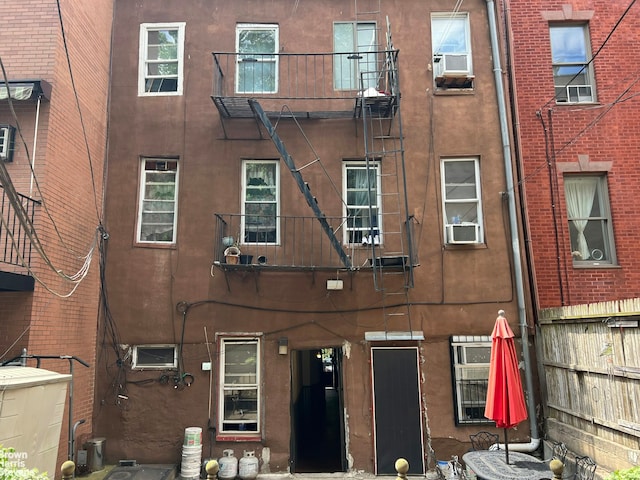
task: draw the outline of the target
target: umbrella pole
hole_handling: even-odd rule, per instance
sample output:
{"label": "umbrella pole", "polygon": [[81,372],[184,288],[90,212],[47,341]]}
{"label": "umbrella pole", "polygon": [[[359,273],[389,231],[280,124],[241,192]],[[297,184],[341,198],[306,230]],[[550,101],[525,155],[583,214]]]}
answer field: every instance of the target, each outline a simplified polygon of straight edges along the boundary
{"label": "umbrella pole", "polygon": [[508,445],[507,432],[507,428],[504,429],[505,444],[506,460],[506,464],[509,464],[509,454]]}

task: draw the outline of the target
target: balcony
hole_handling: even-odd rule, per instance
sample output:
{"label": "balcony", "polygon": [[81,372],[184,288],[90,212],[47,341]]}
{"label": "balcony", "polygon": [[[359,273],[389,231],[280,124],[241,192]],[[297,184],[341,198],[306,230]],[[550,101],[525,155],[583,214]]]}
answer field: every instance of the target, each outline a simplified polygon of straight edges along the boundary
{"label": "balcony", "polygon": [[[355,243],[351,244],[343,240],[340,245],[336,245],[326,233],[318,218],[311,216],[307,217],[283,216],[258,218],[254,215],[246,215],[222,213],[215,215],[215,224],[213,264],[226,270],[248,269],[255,270],[355,270],[381,267],[401,269],[410,267],[408,257],[398,253],[402,251],[401,247],[386,245],[382,242],[383,233],[372,235],[369,242],[369,231],[351,229],[346,235],[347,221],[341,217],[324,217],[337,238],[342,239],[351,238]],[[376,262],[372,262],[372,258],[377,258]]]}
{"label": "balcony", "polygon": [[222,118],[255,118],[247,99],[258,99],[269,117],[276,118],[357,118],[363,116],[363,107],[367,114],[380,118],[391,118],[395,113],[399,94],[397,78],[397,49],[364,53],[270,54],[248,54],[213,52],[213,92],[211,97]]}
{"label": "balcony", "polygon": [[16,198],[23,208],[17,213],[4,188],[0,185],[0,214],[2,219],[0,223],[0,291],[33,291],[34,285],[34,279],[29,274],[31,255],[31,245],[30,232],[26,231],[19,217],[32,225],[36,207],[40,202],[20,194],[16,194]]}

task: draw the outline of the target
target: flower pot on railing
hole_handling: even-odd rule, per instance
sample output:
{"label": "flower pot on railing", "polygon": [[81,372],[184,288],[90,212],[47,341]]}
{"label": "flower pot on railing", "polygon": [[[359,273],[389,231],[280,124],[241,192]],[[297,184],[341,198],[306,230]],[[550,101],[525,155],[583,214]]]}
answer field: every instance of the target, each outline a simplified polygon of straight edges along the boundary
{"label": "flower pot on railing", "polygon": [[236,264],[240,263],[240,259],[241,253],[239,248],[235,246],[231,246],[226,248],[224,252],[225,259],[225,263],[230,264]]}

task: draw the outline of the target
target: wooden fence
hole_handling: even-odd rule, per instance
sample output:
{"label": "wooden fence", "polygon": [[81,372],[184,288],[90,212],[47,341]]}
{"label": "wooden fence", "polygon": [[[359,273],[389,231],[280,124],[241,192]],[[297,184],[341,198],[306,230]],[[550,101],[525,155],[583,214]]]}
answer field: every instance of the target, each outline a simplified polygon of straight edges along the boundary
{"label": "wooden fence", "polygon": [[604,469],[613,470],[637,465],[640,460],[640,309],[640,298],[616,301],[541,310],[539,319],[540,329],[536,344],[543,387],[545,426],[548,440],[563,441],[576,455],[589,455]]}

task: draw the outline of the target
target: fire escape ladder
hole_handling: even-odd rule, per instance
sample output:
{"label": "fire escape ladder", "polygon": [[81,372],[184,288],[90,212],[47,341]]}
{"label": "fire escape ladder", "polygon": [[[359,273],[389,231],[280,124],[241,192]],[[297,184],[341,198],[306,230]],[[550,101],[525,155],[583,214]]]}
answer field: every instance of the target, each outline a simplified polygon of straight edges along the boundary
{"label": "fire escape ladder", "polygon": [[311,193],[308,185],[304,180],[300,172],[296,167],[292,157],[288,152],[284,144],[277,133],[274,126],[257,100],[249,98],[248,102],[257,119],[264,125],[272,141],[282,157],[295,180],[307,203],[311,208],[325,233],[329,239],[332,246],[337,253],[343,265],[351,270],[352,266],[351,260],[344,250],[341,244],[330,225],[328,223],[325,215],[320,209],[316,200]]}
{"label": "fire escape ladder", "polygon": [[397,69],[389,32],[387,37],[388,51],[384,69],[390,84],[392,93],[396,98],[392,114],[388,116],[379,115],[374,102],[362,102],[361,116],[363,124],[363,132],[366,167],[368,172],[372,169],[380,176],[379,190],[369,183],[369,225],[380,225],[380,232],[372,232],[368,242],[371,252],[373,277],[375,289],[381,292],[385,325],[385,331],[402,330],[405,326],[412,332],[410,312],[409,289],[414,287],[413,271],[414,263],[411,233],[411,219],[408,213],[403,137]]}

